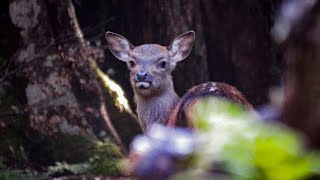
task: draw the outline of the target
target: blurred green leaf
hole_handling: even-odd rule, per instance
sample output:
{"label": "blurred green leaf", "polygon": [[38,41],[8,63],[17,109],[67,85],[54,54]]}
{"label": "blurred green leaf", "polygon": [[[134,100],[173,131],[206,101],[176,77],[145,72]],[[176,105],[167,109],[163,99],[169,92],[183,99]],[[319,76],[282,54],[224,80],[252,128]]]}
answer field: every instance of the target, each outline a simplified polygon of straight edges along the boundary
{"label": "blurred green leaf", "polygon": [[303,140],[299,134],[279,123],[266,123],[260,120],[258,116],[254,113],[246,111],[237,105],[222,99],[212,98],[203,101],[192,108],[195,125],[200,132],[199,145],[196,152],[197,160],[194,165],[196,169],[209,170],[211,171],[217,169],[224,171],[235,179],[257,179],[284,180],[303,179],[320,174],[319,168],[320,160],[319,153],[309,153],[303,146]]}

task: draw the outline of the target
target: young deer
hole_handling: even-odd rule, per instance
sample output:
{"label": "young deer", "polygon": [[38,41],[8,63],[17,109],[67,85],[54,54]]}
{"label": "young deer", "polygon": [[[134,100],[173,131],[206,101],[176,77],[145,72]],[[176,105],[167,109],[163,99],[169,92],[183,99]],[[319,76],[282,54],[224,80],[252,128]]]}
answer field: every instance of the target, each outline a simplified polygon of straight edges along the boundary
{"label": "young deer", "polygon": [[192,48],[195,37],[194,31],[189,31],[177,37],[168,47],[155,44],[145,44],[134,47],[127,39],[120,35],[108,31],[105,36],[112,54],[118,59],[126,62],[130,71],[130,80],[134,93],[134,97],[137,108],[138,119],[144,132],[154,123],[166,124],[172,126],[188,126],[190,124],[186,118],[185,114],[191,104],[193,104],[197,99],[208,96],[213,96],[224,97],[241,104],[248,109],[253,109],[251,104],[247,101],[237,89],[229,85],[222,83],[216,83],[210,82],[201,84],[194,87],[185,94],[182,99],[175,93],[171,73],[174,69],[177,62],[184,60],[189,54]]}

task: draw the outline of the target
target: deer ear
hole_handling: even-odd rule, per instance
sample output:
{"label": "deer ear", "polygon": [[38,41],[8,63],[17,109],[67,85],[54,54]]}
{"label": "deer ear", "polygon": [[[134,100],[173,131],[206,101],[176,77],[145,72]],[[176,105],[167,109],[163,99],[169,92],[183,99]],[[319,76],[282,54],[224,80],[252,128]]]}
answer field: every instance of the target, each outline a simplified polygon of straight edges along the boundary
{"label": "deer ear", "polygon": [[105,37],[107,41],[109,48],[113,55],[120,60],[125,61],[125,62],[129,61],[129,55],[131,51],[134,47],[127,39],[120,35],[109,31],[107,33],[106,31]]}
{"label": "deer ear", "polygon": [[189,54],[191,51],[195,37],[195,32],[193,31],[189,31],[177,37],[171,44],[168,48],[169,52],[170,59],[177,62],[182,60],[186,58]]}

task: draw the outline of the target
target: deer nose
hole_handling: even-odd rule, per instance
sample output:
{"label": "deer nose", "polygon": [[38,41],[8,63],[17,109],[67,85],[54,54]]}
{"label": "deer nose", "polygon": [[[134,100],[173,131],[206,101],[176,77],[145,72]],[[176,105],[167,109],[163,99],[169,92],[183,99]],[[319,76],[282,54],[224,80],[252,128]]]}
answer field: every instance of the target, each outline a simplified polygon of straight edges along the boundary
{"label": "deer nose", "polygon": [[139,71],[136,73],[135,80],[138,81],[145,81],[147,77],[147,71],[142,70],[144,71]]}

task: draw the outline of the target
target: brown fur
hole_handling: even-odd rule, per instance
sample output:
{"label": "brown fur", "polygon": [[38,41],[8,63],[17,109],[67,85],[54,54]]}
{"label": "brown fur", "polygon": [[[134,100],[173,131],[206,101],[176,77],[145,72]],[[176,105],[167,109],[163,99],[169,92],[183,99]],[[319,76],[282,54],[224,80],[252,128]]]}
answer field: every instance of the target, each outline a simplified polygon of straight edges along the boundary
{"label": "brown fur", "polygon": [[[131,55],[134,55],[134,60],[136,64],[133,68],[129,68],[130,70],[130,81],[134,91],[134,97],[137,108],[138,119],[142,127],[143,131],[145,131],[154,123],[165,124],[170,115],[171,109],[173,109],[177,103],[179,99],[178,95],[174,91],[171,73],[175,66],[175,62],[166,61],[167,65],[166,69],[158,69],[158,63],[164,59],[168,59],[168,50],[165,50],[163,46],[158,45],[154,44],[147,44],[140,46],[136,47]],[[134,77],[137,72],[142,69],[147,71],[151,81],[153,82],[150,89],[146,90],[141,90],[135,86],[135,81]]]}
{"label": "brown fur", "polygon": [[135,97],[135,101],[137,105],[137,110],[138,118],[142,127],[142,128],[145,132],[152,124],[157,123],[162,124],[166,124],[172,110],[177,104],[179,100],[179,98],[177,94],[172,90],[174,89],[168,89],[168,91],[159,96],[149,97],[151,98],[146,98],[142,96],[136,94]]}
{"label": "brown fur", "polygon": [[198,100],[211,96],[223,98],[224,98],[241,105],[248,110],[253,110],[253,107],[235,87],[229,85],[224,83],[212,82],[208,82],[196,86],[189,90],[181,99],[178,104],[172,112],[169,118],[167,125],[170,126],[188,127],[193,126],[191,122],[187,118],[187,113],[194,103],[195,104]]}

